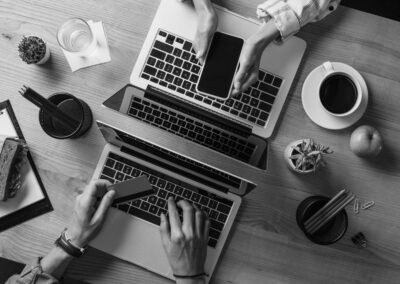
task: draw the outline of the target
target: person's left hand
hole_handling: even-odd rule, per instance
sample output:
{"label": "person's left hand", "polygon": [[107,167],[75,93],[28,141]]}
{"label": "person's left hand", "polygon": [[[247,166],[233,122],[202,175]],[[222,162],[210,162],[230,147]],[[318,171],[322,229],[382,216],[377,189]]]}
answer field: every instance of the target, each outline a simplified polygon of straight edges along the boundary
{"label": "person's left hand", "polygon": [[114,190],[107,191],[107,186],[111,185],[110,181],[102,180],[95,180],[90,183],[81,194],[79,194],[76,198],[75,206],[72,219],[68,228],[67,233],[73,244],[82,247],[86,246],[98,233],[104,221],[106,214],[114,199],[115,194]]}

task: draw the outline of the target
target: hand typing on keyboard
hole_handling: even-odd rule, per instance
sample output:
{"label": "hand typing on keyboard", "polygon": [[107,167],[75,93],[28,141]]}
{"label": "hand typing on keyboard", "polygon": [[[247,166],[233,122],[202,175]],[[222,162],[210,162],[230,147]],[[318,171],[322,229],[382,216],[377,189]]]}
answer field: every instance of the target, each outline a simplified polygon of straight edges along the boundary
{"label": "hand typing on keyboard", "polygon": [[[160,231],[163,245],[175,277],[178,283],[203,283],[204,279],[204,268],[207,252],[207,243],[208,239],[210,222],[208,216],[197,207],[193,207],[188,201],[182,200],[175,204],[174,200],[171,196],[168,200],[168,218],[162,213],[161,220]],[[180,220],[177,206],[181,208],[183,212],[183,221]]]}

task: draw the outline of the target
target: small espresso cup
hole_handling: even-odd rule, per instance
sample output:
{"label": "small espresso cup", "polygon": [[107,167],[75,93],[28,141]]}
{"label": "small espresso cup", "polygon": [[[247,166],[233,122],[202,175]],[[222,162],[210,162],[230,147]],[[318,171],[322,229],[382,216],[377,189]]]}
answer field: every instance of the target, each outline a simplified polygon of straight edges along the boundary
{"label": "small espresso cup", "polygon": [[321,67],[324,77],[319,87],[319,101],[323,109],[328,113],[334,116],[341,117],[350,115],[356,111],[361,104],[362,96],[362,91],[361,86],[357,79],[352,74],[342,71],[336,70],[331,62],[324,62]]}
{"label": "small espresso cup", "polygon": [[74,129],[69,129],[63,124],[49,114],[42,110],[40,110],[39,115],[39,121],[41,126],[45,133],[54,138],[59,139],[72,139],[80,137],[86,133],[90,129],[93,120],[92,113],[88,105],[82,100],[77,98],[70,94],[66,93],[55,93],[48,98],[48,100],[57,106],[61,110],[72,118],[79,122],[78,126]]}

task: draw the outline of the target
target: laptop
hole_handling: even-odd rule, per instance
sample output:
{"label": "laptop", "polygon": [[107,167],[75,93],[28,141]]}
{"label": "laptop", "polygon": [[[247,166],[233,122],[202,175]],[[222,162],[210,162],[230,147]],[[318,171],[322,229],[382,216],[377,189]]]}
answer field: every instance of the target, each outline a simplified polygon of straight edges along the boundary
{"label": "laptop", "polygon": [[210,218],[210,229],[205,267],[208,282],[215,268],[241,203],[241,196],[256,185],[222,171],[138,137],[122,127],[112,126],[100,121],[96,122],[107,143],[104,148],[94,173],[93,179],[105,179],[114,183],[145,175],[157,193],[153,196],[117,204],[110,209],[103,227],[99,235],[91,242],[91,246],[124,260],[131,262],[170,279],[174,279],[173,274],[162,246],[159,230],[160,215],[167,212],[167,199],[171,196],[177,201],[185,199],[207,212]]}
{"label": "laptop", "polygon": [[[183,3],[173,0],[161,0],[159,7],[130,76],[130,84],[118,92],[117,96],[126,96],[120,101],[120,107],[114,108],[144,122],[192,141],[212,150],[259,168],[266,169],[266,164],[263,158],[267,148],[266,139],[271,136],[306,48],[305,41],[296,37],[289,38],[284,44],[270,44],[263,54],[260,65],[259,80],[243,93],[224,101],[197,94],[196,87],[202,68],[195,56],[192,46],[197,24],[197,17],[191,0]],[[219,20],[218,31],[246,39],[256,32],[260,23],[252,19],[248,19],[215,5]],[[110,101],[103,104],[109,106]],[[172,117],[168,112],[173,112]]]}

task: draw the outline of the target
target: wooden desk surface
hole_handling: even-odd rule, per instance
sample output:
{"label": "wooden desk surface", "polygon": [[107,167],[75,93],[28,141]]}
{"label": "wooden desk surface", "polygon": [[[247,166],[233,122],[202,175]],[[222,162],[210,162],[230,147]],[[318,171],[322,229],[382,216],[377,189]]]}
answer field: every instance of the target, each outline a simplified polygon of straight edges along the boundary
{"label": "wooden desk surface", "polygon": [[[399,283],[400,275],[400,144],[400,23],[346,8],[340,7],[335,13],[319,23],[308,26],[297,35],[307,41],[308,48],[287,101],[276,132],[270,144],[268,173],[250,169],[243,174],[260,186],[246,197],[213,279],[211,283]],[[18,95],[17,90],[25,83],[45,95],[60,91],[66,91],[83,98],[92,108],[95,118],[118,122],[118,117],[107,117],[99,105],[109,96],[126,84],[159,2],[142,0],[62,1],[24,1],[2,0],[0,4],[0,101],[10,99],[30,147],[55,210],[0,234],[0,256],[27,263],[35,256],[45,254],[66,224],[71,211],[76,191],[89,181],[105,142],[97,128],[93,127],[87,136],[77,140],[59,141],[50,138],[43,133],[37,121],[38,110]],[[341,131],[329,131],[316,126],[306,115],[301,104],[301,87],[307,75],[314,68],[327,60],[348,63],[360,71],[368,84],[371,101],[364,117],[357,125],[370,124],[378,128],[384,138],[384,151],[374,162],[357,158],[349,149],[349,136],[354,127]],[[344,238],[334,246],[315,246],[306,239],[295,223],[295,210],[300,201],[311,195],[319,194],[330,196],[343,187],[349,188],[363,200],[375,200],[376,206],[355,216],[349,209],[349,228]],[[73,16],[104,21],[112,57],[111,62],[72,73],[56,41],[57,27],[68,18]],[[92,249],[81,259],[74,262],[67,271],[69,276],[95,283],[167,283],[164,279],[133,265]],[[282,157],[285,146],[290,142],[301,137],[311,137],[332,147],[336,152],[327,159],[328,167],[315,175],[305,176],[295,175],[287,169]],[[16,47],[21,35],[38,34],[48,42],[52,50],[52,61],[43,67],[25,65],[18,57]],[[166,146],[180,149],[174,137],[146,127],[131,119],[130,127],[143,137],[151,138]],[[222,0],[217,2],[245,16],[255,17],[255,7],[260,0]],[[361,230],[369,240],[369,249],[359,249],[351,243],[350,237]],[[189,153],[202,160],[212,160],[212,155],[203,155],[194,147],[182,147],[182,151]],[[240,168],[232,164],[232,172],[239,172]]]}

